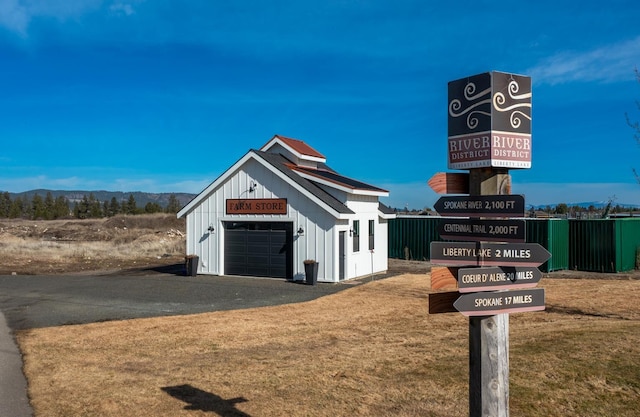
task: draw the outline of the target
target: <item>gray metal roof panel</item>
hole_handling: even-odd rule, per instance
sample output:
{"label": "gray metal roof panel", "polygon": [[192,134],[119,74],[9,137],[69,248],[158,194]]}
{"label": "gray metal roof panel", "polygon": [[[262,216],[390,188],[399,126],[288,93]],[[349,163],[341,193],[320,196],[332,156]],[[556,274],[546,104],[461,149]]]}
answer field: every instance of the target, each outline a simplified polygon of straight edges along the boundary
{"label": "gray metal roof panel", "polygon": [[386,214],[395,214],[395,211],[389,207],[384,204],[380,202],[379,201],[379,206],[378,208],[381,213]]}
{"label": "gray metal roof panel", "polygon": [[287,165],[292,164],[292,162],[280,154],[266,152],[255,150],[251,150],[257,155],[284,174],[289,178],[307,190],[320,200],[339,213],[344,214],[354,214],[354,212],[333,196],[324,190],[312,181],[306,179],[299,175]]}
{"label": "gray metal roof panel", "polygon": [[388,191],[371,185],[342,175],[333,170],[317,169],[297,166],[295,169],[313,176],[324,179],[330,182],[334,183],[353,189],[380,192],[386,192]]}

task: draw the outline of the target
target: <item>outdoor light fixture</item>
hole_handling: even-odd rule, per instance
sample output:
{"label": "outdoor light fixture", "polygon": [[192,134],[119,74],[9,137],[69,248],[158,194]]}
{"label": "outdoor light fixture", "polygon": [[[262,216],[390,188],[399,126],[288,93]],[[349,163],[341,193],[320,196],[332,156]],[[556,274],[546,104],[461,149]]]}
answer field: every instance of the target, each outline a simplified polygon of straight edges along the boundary
{"label": "outdoor light fixture", "polygon": [[214,228],[213,224],[210,224],[207,230],[211,233],[213,233],[215,229]]}
{"label": "outdoor light fixture", "polygon": [[302,227],[298,227],[300,228],[297,231],[297,233],[299,236],[304,234],[304,231]]}
{"label": "outdoor light fixture", "polygon": [[257,183],[256,183],[252,180],[251,180],[249,189],[249,193],[250,193],[254,192],[257,187]]}
{"label": "outdoor light fixture", "polygon": [[353,228],[349,229],[349,236],[352,237],[353,235],[353,229],[351,229]]}

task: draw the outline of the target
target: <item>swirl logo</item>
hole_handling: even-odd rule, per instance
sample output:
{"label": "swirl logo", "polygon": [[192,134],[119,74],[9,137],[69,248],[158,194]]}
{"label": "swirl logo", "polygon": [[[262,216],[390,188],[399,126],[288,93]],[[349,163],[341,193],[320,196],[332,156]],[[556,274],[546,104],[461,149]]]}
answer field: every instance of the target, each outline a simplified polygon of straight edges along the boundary
{"label": "swirl logo", "polygon": [[464,108],[461,99],[453,99],[449,105],[449,115],[455,118],[463,116],[467,113],[466,122],[467,127],[472,130],[478,126],[478,115],[490,117],[491,113],[478,108],[491,102],[490,95],[491,91],[490,87],[475,95],[476,85],[470,81],[464,88],[464,96],[466,101],[471,104]]}
{"label": "swirl logo", "polygon": [[517,94],[521,88],[516,80],[511,80],[508,84],[507,89],[510,101],[508,100],[502,92],[495,93],[493,97],[493,108],[499,112],[508,113],[510,126],[514,129],[517,129],[521,127],[522,122],[521,118],[525,118],[531,122],[531,92],[521,94]]}
{"label": "swirl logo", "polygon": [[448,106],[449,136],[469,133],[486,131],[490,129],[492,91],[490,73],[485,73],[455,81],[449,83],[449,102]]}

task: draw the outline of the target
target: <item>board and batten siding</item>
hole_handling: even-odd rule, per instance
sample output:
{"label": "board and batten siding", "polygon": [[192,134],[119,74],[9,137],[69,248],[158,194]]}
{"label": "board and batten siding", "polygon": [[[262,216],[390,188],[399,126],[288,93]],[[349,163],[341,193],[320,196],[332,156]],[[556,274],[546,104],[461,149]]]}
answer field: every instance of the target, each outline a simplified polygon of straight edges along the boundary
{"label": "board and batten siding", "polygon": [[[387,223],[379,215],[379,205],[377,197],[363,195],[351,194],[346,197],[346,206],[356,213],[350,221],[349,228],[351,228],[354,220],[358,220],[360,225],[360,243],[358,252],[353,252],[353,237],[349,237],[349,242],[347,248],[347,253],[349,269],[349,278],[364,276],[380,272],[386,271],[388,266],[387,245]],[[369,249],[368,223],[370,219],[374,221],[374,248],[375,256]]]}
{"label": "board and batten siding", "polygon": [[[186,224],[188,236],[192,236],[187,242],[187,253],[198,255],[200,259],[199,273],[206,274],[220,275],[224,273],[224,221],[262,221],[291,222],[293,226],[293,271],[294,279],[304,279],[304,260],[313,259],[319,262],[318,281],[337,281],[337,271],[335,259],[337,255],[332,249],[339,239],[334,217],[320,207],[273,172],[254,159],[250,159],[238,169],[230,174],[225,182],[215,189],[188,214]],[[267,198],[287,198],[287,215],[229,215],[225,213],[227,199],[242,199]],[[253,192],[249,194],[249,188],[252,182],[257,185]],[[301,226],[304,232],[300,237],[295,233]],[[215,229],[212,233],[208,231],[210,224]]]}

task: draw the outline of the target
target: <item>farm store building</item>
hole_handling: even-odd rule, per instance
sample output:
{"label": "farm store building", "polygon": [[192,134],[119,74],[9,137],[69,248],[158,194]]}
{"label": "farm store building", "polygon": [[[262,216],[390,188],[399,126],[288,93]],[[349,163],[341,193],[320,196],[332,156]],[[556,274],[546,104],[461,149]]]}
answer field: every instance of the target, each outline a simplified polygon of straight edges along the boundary
{"label": "farm store building", "polygon": [[276,135],[259,150],[250,150],[180,211],[178,217],[186,217],[187,253],[199,256],[198,273],[202,274],[284,278],[292,280],[305,280],[304,260],[318,261],[318,282],[335,282],[385,272],[388,264],[388,220],[396,216],[379,201],[379,197],[388,196],[388,191],[341,175],[327,166],[325,157],[302,141]]}

